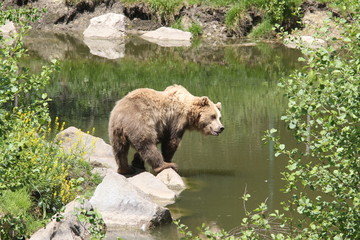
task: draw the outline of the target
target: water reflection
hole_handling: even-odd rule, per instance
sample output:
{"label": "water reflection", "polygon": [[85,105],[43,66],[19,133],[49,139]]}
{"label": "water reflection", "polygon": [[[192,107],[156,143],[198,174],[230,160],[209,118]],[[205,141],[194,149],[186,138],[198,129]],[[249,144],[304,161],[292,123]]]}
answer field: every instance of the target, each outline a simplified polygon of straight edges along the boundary
{"label": "water reflection", "polygon": [[[206,95],[215,102],[221,101],[223,106],[222,115],[226,129],[220,137],[203,136],[197,132],[187,132],[174,158],[181,172],[187,179],[191,188],[182,193],[179,200],[170,208],[187,210],[180,220],[194,229],[204,222],[211,222],[218,227],[229,229],[238,226],[244,214],[242,198],[245,190],[252,195],[246,209],[252,209],[267,198],[269,206],[278,208],[281,197],[278,192],[281,187],[280,174],[285,164],[279,158],[274,159],[271,146],[264,145],[261,139],[265,130],[274,127],[280,129],[281,139],[288,139],[286,130],[279,120],[285,106],[285,100],[276,87],[277,82],[280,77],[298,67],[297,59],[300,55],[299,51],[272,44],[211,46],[198,43],[191,47],[165,48],[147,42],[139,38],[128,38],[125,43],[124,53],[121,58],[111,60],[92,55],[88,47],[78,38],[55,35],[47,36],[45,40],[38,36],[29,39],[28,44],[31,54],[30,62],[34,67],[53,56],[58,56],[62,60],[61,69],[48,89],[48,93],[54,100],[51,104],[51,116],[59,116],[60,120],[84,130],[97,129],[94,134],[107,140],[107,126],[108,116],[116,101],[133,89],[147,87],[162,90],[172,84],[181,84],[195,95],[201,96]],[[168,239],[174,230],[165,227],[155,234],[155,239]],[[45,41],[49,44],[45,48],[37,46]]]}
{"label": "water reflection", "polygon": [[116,40],[118,41],[112,40],[108,40],[100,39],[102,40],[96,39],[84,39],[84,43],[88,46],[89,49],[91,54],[105,58],[110,59],[114,59],[123,58],[125,54],[125,43],[121,40]]}

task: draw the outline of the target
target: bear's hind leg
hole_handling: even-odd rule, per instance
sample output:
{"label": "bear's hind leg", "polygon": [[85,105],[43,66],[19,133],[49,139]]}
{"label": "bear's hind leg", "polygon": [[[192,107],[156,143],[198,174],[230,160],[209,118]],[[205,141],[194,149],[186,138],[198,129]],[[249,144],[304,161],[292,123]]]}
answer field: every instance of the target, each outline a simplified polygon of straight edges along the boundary
{"label": "bear's hind leg", "polygon": [[134,169],[128,165],[128,161],[127,157],[130,145],[129,143],[123,143],[125,144],[119,143],[118,143],[113,146],[113,148],[114,152],[116,161],[118,166],[118,171],[116,171],[120,174],[131,174],[135,173]]}

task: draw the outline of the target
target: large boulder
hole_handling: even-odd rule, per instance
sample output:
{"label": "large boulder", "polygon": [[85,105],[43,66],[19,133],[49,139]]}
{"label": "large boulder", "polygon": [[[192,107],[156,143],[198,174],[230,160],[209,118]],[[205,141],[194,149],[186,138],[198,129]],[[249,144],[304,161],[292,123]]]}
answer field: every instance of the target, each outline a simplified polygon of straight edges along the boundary
{"label": "large boulder", "polygon": [[154,226],[155,226],[171,222],[172,220],[169,210],[156,204],[144,193],[128,181],[125,177],[114,172],[109,171],[103,180],[101,184],[97,187],[93,196],[90,200],[90,202],[101,214],[108,229],[130,228],[146,230]]}
{"label": "large boulder", "polygon": [[57,140],[61,141],[61,145],[68,153],[82,154],[83,157],[90,162],[93,167],[100,168],[107,168],[111,169],[116,172],[117,170],[117,165],[112,152],[112,147],[108,144],[102,139],[83,132],[75,127],[70,127],[60,132],[57,136]]}
{"label": "large boulder", "polygon": [[182,30],[166,27],[162,27],[152,31],[150,31],[140,36],[146,40],[157,44],[161,46],[168,47],[186,46],[190,46],[191,45],[192,33],[183,31]]}
{"label": "large boulder", "polygon": [[174,203],[175,201],[176,196],[175,192],[169,189],[161,180],[157,178],[152,174],[148,172],[144,172],[127,179],[130,180],[128,181],[141,190],[146,194],[155,202],[163,206]]}
{"label": "large boulder", "polygon": [[46,225],[46,227],[40,229],[35,233],[31,236],[30,240],[39,240],[50,239],[54,240],[75,239],[75,240],[88,239],[89,237],[89,232],[90,224],[86,222],[82,222],[78,220],[77,216],[80,210],[84,209],[88,211],[93,210],[91,205],[87,200],[82,204],[75,200],[66,205],[64,213],[62,215],[63,218],[59,220],[53,219],[50,223]]}
{"label": "large boulder", "polygon": [[123,14],[107,13],[109,14],[102,15],[91,19],[89,27],[83,32],[84,38],[105,39],[120,39],[124,37],[125,35],[125,17]]}

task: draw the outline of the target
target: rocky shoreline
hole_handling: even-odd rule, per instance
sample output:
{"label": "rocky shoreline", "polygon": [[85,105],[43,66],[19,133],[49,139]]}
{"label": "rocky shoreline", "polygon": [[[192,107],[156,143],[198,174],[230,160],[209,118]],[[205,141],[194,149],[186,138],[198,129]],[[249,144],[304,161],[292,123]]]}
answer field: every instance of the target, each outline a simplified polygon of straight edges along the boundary
{"label": "rocky shoreline", "polygon": [[[116,0],[89,1],[85,0],[80,1],[76,4],[70,4],[63,0],[4,0],[3,8],[14,7],[32,7],[40,9],[46,8],[47,12],[43,16],[40,21],[34,23],[33,29],[37,31],[44,31],[64,33],[73,35],[82,38],[83,33],[89,25],[92,18],[111,13],[116,14],[122,14],[124,17],[124,27],[127,35],[140,35],[153,30],[159,29],[160,27],[169,26],[169,22],[163,20],[144,3],[122,3]],[[180,25],[187,27],[194,23],[200,24],[201,30],[201,37],[202,41],[208,42],[212,45],[221,45],[232,39],[245,39],[250,30],[257,24],[256,18],[259,18],[256,13],[250,13],[243,26],[238,26],[238,30],[229,29],[225,23],[225,16],[228,9],[225,7],[212,7],[200,5],[194,5],[192,6],[185,6],[178,10],[174,18],[181,19]],[[292,31],[292,36],[299,37],[303,41],[309,41],[307,45],[315,48],[327,45],[325,41],[316,37],[319,28],[328,23],[327,19],[339,15],[334,11],[330,9],[324,4],[320,4],[315,1],[310,0],[305,2],[302,7],[303,14],[301,28],[297,30]],[[339,37],[339,31],[331,20],[330,23],[331,33],[327,35],[330,37]],[[297,47],[297,43],[288,44],[289,47]],[[277,40],[276,36],[273,40]]]}
{"label": "rocky shoreline", "polygon": [[92,211],[95,209],[99,212],[104,222],[107,232],[117,232],[119,238],[123,234],[129,235],[144,236],[151,240],[149,230],[160,225],[171,223],[173,219],[169,210],[166,206],[173,203],[182,191],[186,189],[186,185],[183,179],[172,169],[167,169],[163,171],[156,176],[148,172],[142,172],[127,178],[117,173],[117,166],[113,155],[111,146],[105,143],[102,139],[89,135],[74,127],[69,127],[56,136],[64,150],[70,153],[82,155],[85,160],[90,162],[93,167],[93,171],[101,175],[103,178],[102,182],[98,185],[92,197],[81,201],[77,199],[67,204],[62,219],[58,219],[54,218],[46,227],[40,229],[30,238],[31,240],[52,239],[82,239],[86,238],[90,231],[91,225],[76,217],[81,211]]}
{"label": "rocky shoreline", "polygon": [[[27,4],[17,4],[18,1],[10,0],[4,0],[4,7],[22,7],[27,6],[41,9],[46,8],[47,12],[43,14],[42,19],[33,25],[34,30],[58,32],[64,32],[74,34],[82,33],[88,27],[91,18],[109,13],[122,14],[126,15],[126,28],[128,33],[135,34],[143,33],[146,31],[154,30],[164,25],[157,19],[156,14],[149,9],[149,7],[142,3],[136,4],[124,4],[119,1],[110,0],[106,1],[95,1],[96,5],[91,1],[81,1],[77,4],[73,6],[68,6],[63,0],[49,0],[23,1]],[[203,37],[207,39],[227,39],[235,36],[226,30],[226,26],[224,22],[224,17],[226,12],[226,8],[214,8],[202,6],[195,6],[182,9],[179,14],[183,17],[183,24],[187,25],[191,22],[199,22],[202,27]]]}

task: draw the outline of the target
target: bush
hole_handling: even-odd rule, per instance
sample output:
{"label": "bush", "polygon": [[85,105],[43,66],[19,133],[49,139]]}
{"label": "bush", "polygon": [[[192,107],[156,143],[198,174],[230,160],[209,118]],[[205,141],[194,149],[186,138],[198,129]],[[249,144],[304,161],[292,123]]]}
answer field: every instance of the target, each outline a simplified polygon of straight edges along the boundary
{"label": "bush", "polygon": [[[335,46],[341,46],[338,50],[331,46],[320,48],[316,50],[302,47],[303,56],[298,60],[306,62],[306,66],[283,80],[279,85],[285,93],[288,99],[288,107],[285,114],[282,118],[287,124],[297,143],[297,148],[290,148],[284,144],[276,134],[278,130],[274,129],[268,130],[265,139],[272,140],[276,150],[275,156],[284,155],[288,162],[286,171],[282,173],[286,183],[284,192],[291,197],[284,203],[285,214],[277,210],[268,214],[265,202],[251,213],[247,213],[247,217],[242,220],[241,226],[229,233],[210,233],[206,236],[210,239],[218,239],[216,234],[221,234],[220,239],[360,239],[360,150],[359,146],[360,138],[360,58],[360,40],[359,15],[360,5],[358,1],[353,1],[351,10],[347,15],[347,19],[337,19],[344,32],[341,39],[326,39],[336,42]],[[186,226],[178,225],[179,230],[184,234],[184,239],[200,239],[187,230]],[[243,198],[245,202],[250,196],[246,194]],[[208,233],[204,228],[201,233]]]}
{"label": "bush", "polygon": [[[27,54],[23,45],[22,38],[29,28],[29,23],[39,18],[39,10],[26,8],[4,10],[0,3],[0,24],[4,24],[6,20],[10,20],[19,26],[18,33],[6,38],[0,36],[0,45],[3,49],[0,53],[0,181],[0,239],[24,239],[36,228],[43,219],[49,219],[54,213],[58,213],[66,203],[74,199],[77,194],[84,191],[80,186],[88,187],[85,183],[92,177],[89,164],[84,162],[79,156],[66,154],[55,140],[49,140],[49,136],[53,131],[50,127],[51,123],[49,115],[47,94],[43,92],[46,85],[50,80],[52,73],[56,71],[57,65],[55,61],[49,66],[44,66],[39,74],[30,74],[28,69],[20,66],[21,60]],[[56,129],[61,130],[62,126],[55,122]],[[14,206],[15,202],[19,207]]]}
{"label": "bush", "polygon": [[[349,13],[354,22],[348,22],[344,19],[338,19],[344,31],[342,39],[336,40],[341,42],[341,49],[334,49],[333,47],[321,48],[317,50],[302,48],[305,57],[298,59],[307,63],[303,71],[298,71],[293,74],[280,85],[284,89],[289,101],[286,115],[281,118],[287,122],[301,148],[288,149],[272,135],[277,130],[271,130],[268,135],[275,141],[277,148],[277,155],[284,154],[289,160],[287,167],[288,171],[283,173],[286,183],[286,192],[292,195],[290,199],[285,205],[287,210],[292,210],[304,217],[304,221],[291,220],[302,229],[300,236],[305,239],[360,239],[360,191],[359,187],[360,177],[360,151],[359,147],[360,135],[359,121],[360,117],[360,62],[358,57],[360,53],[360,38],[358,21],[360,16]],[[359,11],[360,4],[354,2],[353,7]]]}

